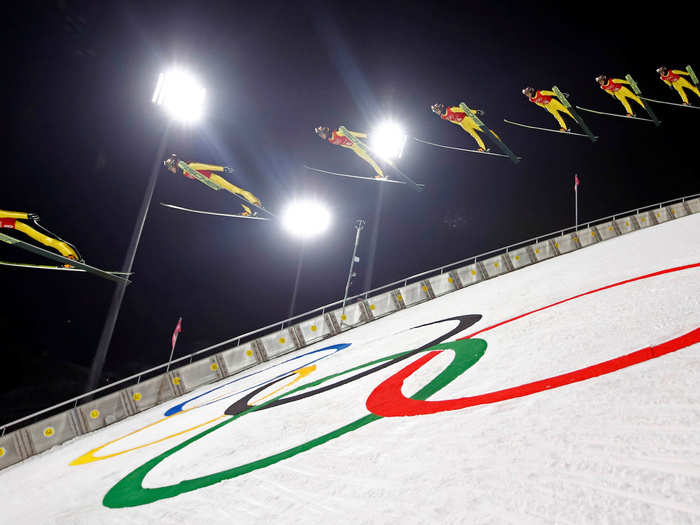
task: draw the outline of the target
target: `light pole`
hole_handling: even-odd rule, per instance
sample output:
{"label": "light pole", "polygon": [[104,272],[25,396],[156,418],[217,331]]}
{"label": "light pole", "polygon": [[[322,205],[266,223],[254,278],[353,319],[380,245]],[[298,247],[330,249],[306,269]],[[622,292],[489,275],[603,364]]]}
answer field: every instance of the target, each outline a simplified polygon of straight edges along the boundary
{"label": "light pole", "polygon": [[283,212],[281,216],[282,225],[291,235],[301,239],[302,244],[300,249],[293,292],[289,312],[289,318],[293,317],[298,291],[300,278],[307,239],[315,237],[326,231],[331,222],[331,217],[329,212],[324,205],[314,200],[301,200],[290,203]]}
{"label": "light pole", "polygon": [[366,221],[363,219],[356,219],[354,226],[356,230],[356,234],[352,257],[347,281],[343,300],[342,307],[341,318],[344,318],[346,302],[352,277],[353,277],[353,269],[355,262],[359,262],[359,259],[356,255],[357,250],[359,243],[360,234],[365,225]]}
{"label": "light pole", "polygon": [[[177,68],[159,76],[152,102],[165,108],[170,117],[158,148],[144,196],[121,271],[127,273],[131,272],[143,229],[165,153],[172,121],[176,120],[190,124],[201,118],[203,111],[204,89],[190,76]],[[126,282],[118,282],[116,287],[92,363],[86,392],[94,389],[100,381],[107,355],[126,289]]]}

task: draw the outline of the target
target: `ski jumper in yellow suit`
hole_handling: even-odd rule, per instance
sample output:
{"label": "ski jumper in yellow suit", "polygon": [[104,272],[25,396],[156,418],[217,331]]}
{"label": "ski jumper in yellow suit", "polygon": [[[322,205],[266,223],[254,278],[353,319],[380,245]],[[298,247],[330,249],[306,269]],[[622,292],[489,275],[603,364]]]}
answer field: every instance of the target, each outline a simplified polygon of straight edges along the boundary
{"label": "ski jumper in yellow suit", "polygon": [[[231,183],[216,173],[223,173],[231,170],[222,166],[192,162],[186,164],[192,169],[196,171],[205,177],[214,184],[213,189],[223,189],[233,194],[240,195],[249,202],[257,206],[262,207],[262,203],[254,194]],[[248,216],[252,214],[251,208],[243,204],[240,205],[244,208],[243,216]],[[188,178],[195,180],[197,179],[185,171],[182,173]]]}
{"label": "ski jumper in yellow suit", "polygon": [[[471,135],[477,143],[480,151],[486,151],[487,149],[482,139],[476,131],[484,133],[483,129],[477,125],[471,117],[468,117],[466,113],[458,106],[447,107],[444,114],[440,115],[441,119],[446,120],[462,127],[462,129]],[[499,136],[494,133],[497,138]]]}
{"label": "ski jumper in yellow suit", "polygon": [[607,82],[599,84],[603,90],[619,100],[625,108],[628,116],[632,116],[633,112],[629,103],[627,100],[628,98],[633,100],[643,108],[645,107],[641,99],[630,90],[623,85],[624,84],[630,85],[628,81],[620,79],[607,79]]}
{"label": "ski jumper in yellow suit", "polygon": [[700,90],[680,75],[691,76],[688,72],[680,70],[668,70],[667,74],[660,73],[660,79],[669,86],[674,88],[678,92],[682,99],[684,104],[688,105],[689,101],[684,89],[689,89],[695,93],[700,98]]}
{"label": "ski jumper in yellow suit", "polygon": [[[377,174],[374,178],[386,178],[381,168],[372,158],[365,149],[360,147],[344,135],[342,131],[338,129],[333,131],[327,140],[332,144],[350,149],[357,155],[371,165]],[[354,137],[361,138],[365,138],[368,136],[364,133],[354,132],[350,132]]]}
{"label": "ski jumper in yellow suit", "polygon": [[568,130],[565,121],[559,113],[562,112],[568,115],[575,120],[575,119],[568,109],[556,98],[556,94],[552,91],[542,90],[544,91],[537,90],[533,98],[528,96],[530,101],[545,109],[552,114],[559,124],[562,131]]}
{"label": "ski jumper in yellow suit", "polygon": [[0,210],[0,229],[15,229],[23,233],[46,246],[53,248],[65,257],[80,261],[81,259],[75,248],[66,242],[49,236],[22,222],[22,220],[38,220],[37,216],[29,213]]}

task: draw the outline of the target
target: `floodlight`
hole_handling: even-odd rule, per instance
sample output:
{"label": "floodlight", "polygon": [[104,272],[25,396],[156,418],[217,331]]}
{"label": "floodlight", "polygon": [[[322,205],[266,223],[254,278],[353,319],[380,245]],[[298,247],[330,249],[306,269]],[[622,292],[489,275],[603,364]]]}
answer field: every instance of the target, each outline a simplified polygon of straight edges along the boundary
{"label": "floodlight", "polygon": [[393,122],[388,121],[381,124],[374,129],[369,135],[370,148],[378,155],[386,160],[392,160],[400,158],[403,152],[407,137],[401,126]]}
{"label": "floodlight", "polygon": [[176,68],[160,74],[153,96],[152,102],[163,107],[172,118],[188,125],[199,121],[203,115],[205,90],[193,76],[181,69]]}
{"label": "floodlight", "polygon": [[306,238],[315,236],[324,232],[328,227],[331,221],[330,214],[326,207],[316,201],[310,200],[294,201],[287,207],[282,216],[282,223],[285,229],[294,236]]}

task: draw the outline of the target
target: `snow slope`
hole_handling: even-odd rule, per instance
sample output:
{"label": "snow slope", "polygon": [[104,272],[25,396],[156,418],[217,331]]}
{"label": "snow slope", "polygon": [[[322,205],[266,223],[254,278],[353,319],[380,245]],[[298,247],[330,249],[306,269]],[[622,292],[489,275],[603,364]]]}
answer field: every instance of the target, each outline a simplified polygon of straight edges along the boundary
{"label": "snow slope", "polygon": [[468,287],[326,340],[54,448],[0,472],[0,523],[478,523],[700,523],[700,215],[694,215],[629,234]]}

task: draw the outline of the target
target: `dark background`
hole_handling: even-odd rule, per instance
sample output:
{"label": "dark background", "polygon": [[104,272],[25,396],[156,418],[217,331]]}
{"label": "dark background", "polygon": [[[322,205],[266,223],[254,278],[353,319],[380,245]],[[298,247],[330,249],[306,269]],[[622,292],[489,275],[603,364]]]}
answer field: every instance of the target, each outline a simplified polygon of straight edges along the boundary
{"label": "dark background", "polygon": [[[585,122],[601,137],[597,142],[508,126],[502,118],[556,128],[548,113],[527,102],[520,92],[527,84],[545,90],[556,84],[578,105],[618,112],[623,108],[595,85],[596,75],[635,76],[646,96],[677,102],[679,98],[656,77],[657,66],[699,68],[697,30],[691,17],[676,4],[650,10],[618,3],[548,3],[264,2],[25,2],[8,13],[5,26],[5,148],[0,207],[38,213],[47,227],[77,246],[89,264],[114,271],[121,267],[155,157],[167,121],[150,102],[158,73],[174,62],[188,67],[206,84],[208,113],[200,127],[172,130],[166,149],[187,159],[234,166],[230,181],[254,192],[276,213],[297,196],[316,197],[331,208],[335,222],[323,237],[306,241],[295,313],[342,298],[357,218],[367,219],[359,254],[362,259],[351,294],[460,259],[571,225],[574,219],[573,174],[580,174],[579,217],[584,221],[700,191],[696,162],[698,109],[654,105],[663,126],[584,113]],[[134,282],[127,290],[105,368],[102,384],[167,360],[171,334],[179,316],[184,317],[176,357],[287,317],[302,244],[273,223],[191,215],[158,206],[161,201],[207,210],[237,212],[238,200],[162,169],[134,266]],[[0,268],[1,423],[83,391],[115,284],[84,274]],[[443,150],[409,140],[400,166],[427,189],[419,194],[405,186],[349,180],[305,172],[302,164],[359,175],[374,175],[368,165],[348,151],[321,142],[312,131],[319,124],[365,131],[387,116],[402,122],[412,137],[472,149],[474,141],[456,126],[439,120],[428,108],[437,101],[452,105],[464,101],[487,112],[484,119],[523,160],[517,167],[505,159]],[[44,262],[9,246],[0,246],[1,260]]]}

